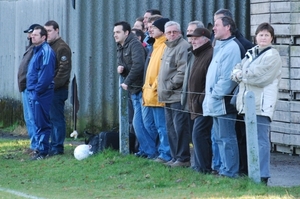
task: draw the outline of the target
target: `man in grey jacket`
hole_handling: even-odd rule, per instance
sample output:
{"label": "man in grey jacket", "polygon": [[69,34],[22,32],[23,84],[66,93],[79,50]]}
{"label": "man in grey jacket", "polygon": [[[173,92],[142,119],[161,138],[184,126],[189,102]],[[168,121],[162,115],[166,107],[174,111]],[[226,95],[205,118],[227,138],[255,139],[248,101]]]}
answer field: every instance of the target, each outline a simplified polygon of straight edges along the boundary
{"label": "man in grey jacket", "polygon": [[172,167],[189,167],[190,165],[189,137],[188,120],[188,114],[183,111],[183,107],[181,104],[181,95],[183,82],[186,66],[190,45],[187,41],[183,39],[180,26],[177,22],[170,21],[165,24],[165,34],[167,38],[166,44],[167,46],[164,52],[162,59],[160,71],[158,77],[158,101],[165,103],[165,115],[169,141],[172,159],[165,164]]}

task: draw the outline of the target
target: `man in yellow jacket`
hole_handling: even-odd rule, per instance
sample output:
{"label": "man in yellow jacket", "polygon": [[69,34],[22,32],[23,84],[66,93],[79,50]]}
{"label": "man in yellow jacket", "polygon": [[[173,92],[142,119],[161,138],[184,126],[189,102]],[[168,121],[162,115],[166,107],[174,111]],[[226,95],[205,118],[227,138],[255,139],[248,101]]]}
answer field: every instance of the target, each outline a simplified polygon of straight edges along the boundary
{"label": "man in yellow jacket", "polygon": [[162,18],[153,22],[152,26],[147,28],[151,37],[155,38],[155,42],[153,45],[153,50],[151,56],[146,73],[145,82],[143,88],[143,102],[144,107],[142,112],[143,116],[144,124],[148,132],[152,134],[153,140],[149,140],[151,146],[155,147],[156,136],[159,136],[158,156],[155,160],[156,162],[165,163],[171,160],[170,149],[166,127],[165,117],[164,110],[164,104],[159,102],[158,103],[157,84],[157,79],[160,68],[162,56],[166,47],[165,40],[166,42],[166,38],[164,34],[164,24],[170,20],[167,18]]}

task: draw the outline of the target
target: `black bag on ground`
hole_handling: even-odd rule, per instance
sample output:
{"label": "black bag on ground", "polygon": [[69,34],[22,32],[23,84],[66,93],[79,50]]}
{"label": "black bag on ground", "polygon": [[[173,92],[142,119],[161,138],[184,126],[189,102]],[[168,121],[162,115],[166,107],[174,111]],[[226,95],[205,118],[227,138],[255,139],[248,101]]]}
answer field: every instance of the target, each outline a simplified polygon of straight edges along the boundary
{"label": "black bag on ground", "polygon": [[[115,150],[119,150],[119,133],[114,131],[110,132],[101,132],[98,134],[94,135],[87,132],[84,133],[89,136],[89,138],[85,140],[85,144],[88,144],[92,146],[91,152],[92,150],[93,154],[95,154],[99,152],[101,152],[105,149],[111,148],[111,149]],[[133,153],[135,148],[135,135],[131,133],[129,133],[129,149],[130,153]]]}

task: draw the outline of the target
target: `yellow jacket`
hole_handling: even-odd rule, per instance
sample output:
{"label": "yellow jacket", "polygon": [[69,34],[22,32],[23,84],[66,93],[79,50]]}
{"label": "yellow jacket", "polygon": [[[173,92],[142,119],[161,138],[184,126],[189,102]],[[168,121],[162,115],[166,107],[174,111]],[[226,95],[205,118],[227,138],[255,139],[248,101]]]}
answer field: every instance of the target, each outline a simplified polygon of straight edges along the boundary
{"label": "yellow jacket", "polygon": [[158,74],[160,70],[162,56],[166,47],[165,40],[166,42],[166,38],[164,35],[156,39],[153,45],[153,49],[146,73],[145,82],[143,88],[143,105],[146,106],[159,107],[163,107],[165,103],[162,103],[158,102],[157,85],[158,81],[157,80]]}

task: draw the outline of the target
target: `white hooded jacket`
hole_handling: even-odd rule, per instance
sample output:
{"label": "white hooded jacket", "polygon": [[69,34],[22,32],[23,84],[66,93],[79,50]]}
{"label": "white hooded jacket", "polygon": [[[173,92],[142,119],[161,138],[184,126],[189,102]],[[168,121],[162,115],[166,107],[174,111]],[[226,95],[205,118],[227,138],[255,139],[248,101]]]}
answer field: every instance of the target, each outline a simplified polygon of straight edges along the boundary
{"label": "white hooded jacket", "polygon": [[256,57],[260,52],[269,47],[260,48],[259,46],[255,46],[247,52],[248,56],[247,56],[242,60],[241,64],[236,65],[232,76],[242,71],[241,81],[239,85],[239,92],[237,96],[237,100],[236,105],[238,112],[244,114],[245,112],[245,108],[244,95],[246,91],[250,91],[254,92],[255,99],[256,113],[257,115],[269,117],[271,121],[275,110],[276,101],[277,102],[279,83],[281,79],[282,63],[280,55],[276,49],[272,48],[264,52],[260,56]]}

